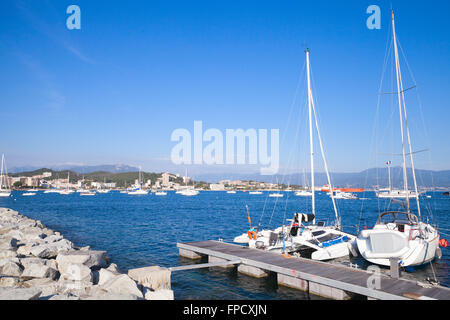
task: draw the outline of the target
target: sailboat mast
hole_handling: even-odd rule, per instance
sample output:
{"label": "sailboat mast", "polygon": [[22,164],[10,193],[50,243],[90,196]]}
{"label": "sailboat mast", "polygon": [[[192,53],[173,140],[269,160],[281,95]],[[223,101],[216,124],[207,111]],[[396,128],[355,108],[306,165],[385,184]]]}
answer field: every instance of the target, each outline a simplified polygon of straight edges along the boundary
{"label": "sailboat mast", "polygon": [[3,190],[4,174],[4,154],[2,154],[1,170],[0,181],[0,190]]}
{"label": "sailboat mast", "polygon": [[310,154],[311,180],[312,202],[312,213],[314,217],[313,223],[315,224],[315,192],[314,169],[314,162],[313,155],[314,157],[313,141],[312,118],[312,98],[310,78],[310,68],[309,53],[309,49],[306,50],[307,75],[308,95],[308,102],[309,122],[310,144]]}
{"label": "sailboat mast", "polygon": [[390,167],[390,161],[387,163],[388,167],[388,172],[389,188],[389,192],[391,192],[392,188],[391,180]]}
{"label": "sailboat mast", "polygon": [[410,212],[410,203],[408,187],[408,183],[406,162],[405,139],[404,135],[403,116],[402,93],[402,84],[400,68],[398,53],[397,41],[396,37],[394,17],[394,13],[392,10],[392,22],[393,36],[395,57],[396,71],[397,86],[398,92],[397,92],[399,108],[400,123],[402,146],[403,168],[404,191],[406,195],[407,211]]}

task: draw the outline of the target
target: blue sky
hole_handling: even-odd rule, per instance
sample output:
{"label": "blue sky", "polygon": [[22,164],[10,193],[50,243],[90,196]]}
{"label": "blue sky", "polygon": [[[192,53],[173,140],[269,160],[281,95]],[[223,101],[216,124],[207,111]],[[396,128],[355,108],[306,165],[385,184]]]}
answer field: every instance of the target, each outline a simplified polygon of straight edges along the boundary
{"label": "blue sky", "polygon": [[[418,155],[417,167],[429,169],[449,169],[448,127],[450,92],[449,1],[122,1],[77,0],[67,1],[5,1],[0,2],[0,115],[2,119],[0,150],[6,154],[9,167],[28,165],[126,163],[157,171],[174,168],[169,159],[174,143],[170,141],[171,132],[179,127],[193,130],[193,120],[202,120],[205,128],[244,128],[279,128],[282,141],[280,153],[282,165],[289,166],[289,153],[298,142],[293,139],[294,126],[287,126],[289,113],[303,67],[306,47],[311,48],[311,63],[323,137],[331,171],[356,172],[375,165],[382,166],[385,159],[377,155],[372,143],[379,88],[389,31],[391,3],[396,13],[397,33],[416,81],[423,109],[425,128],[419,113],[415,113],[416,91],[411,99],[411,130],[418,133],[414,149],[430,148],[428,155]],[[368,30],[366,8],[373,3],[381,7],[381,30]],[[66,9],[71,3],[81,7],[81,30],[68,30]],[[414,83],[403,64],[406,88]],[[303,101],[294,106],[300,108]]]}

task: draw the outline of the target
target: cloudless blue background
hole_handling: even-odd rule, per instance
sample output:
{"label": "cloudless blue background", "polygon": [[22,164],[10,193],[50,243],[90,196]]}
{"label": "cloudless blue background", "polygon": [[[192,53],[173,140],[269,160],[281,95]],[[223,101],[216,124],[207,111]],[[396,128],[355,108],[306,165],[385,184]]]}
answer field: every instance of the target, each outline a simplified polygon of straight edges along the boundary
{"label": "cloudless blue background", "polygon": [[[391,2],[396,14],[397,32],[419,88],[428,139],[421,140],[417,148],[426,147],[431,149],[433,169],[449,169],[447,160],[449,156],[448,131],[450,87],[449,1],[145,1],[102,1],[98,0],[48,1],[5,1],[0,1],[0,106],[1,128],[0,151],[6,153],[9,167],[24,165],[45,165],[68,162],[89,164],[122,163],[141,165],[147,170],[164,170],[174,143],[169,140],[175,128],[193,129],[193,120],[202,120],[205,128],[232,128],[279,128],[287,137],[281,147],[281,156],[284,163],[294,140],[286,125],[290,108],[304,63],[306,46],[311,48],[311,61],[323,135],[332,171],[353,172],[367,169],[377,103],[379,86],[389,31]],[[373,3],[381,7],[381,30],[368,30],[366,8]],[[71,3],[81,7],[81,30],[68,30],[66,9]],[[405,88],[413,82],[405,75]]]}

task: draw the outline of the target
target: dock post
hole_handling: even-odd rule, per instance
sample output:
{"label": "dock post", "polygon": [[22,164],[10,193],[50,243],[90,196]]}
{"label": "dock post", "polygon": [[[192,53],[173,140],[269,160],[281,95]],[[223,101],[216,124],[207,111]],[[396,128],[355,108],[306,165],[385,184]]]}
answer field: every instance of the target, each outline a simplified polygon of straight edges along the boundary
{"label": "dock post", "polygon": [[394,279],[399,279],[400,275],[399,260],[399,258],[391,258],[389,259],[390,263],[390,276]]}

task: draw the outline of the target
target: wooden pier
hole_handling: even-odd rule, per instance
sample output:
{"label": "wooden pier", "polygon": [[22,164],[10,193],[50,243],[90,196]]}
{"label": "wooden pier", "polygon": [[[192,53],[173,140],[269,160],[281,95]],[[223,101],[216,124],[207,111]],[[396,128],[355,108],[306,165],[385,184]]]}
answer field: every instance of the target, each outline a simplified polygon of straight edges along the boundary
{"label": "wooden pier", "polygon": [[[276,273],[278,284],[297,289],[327,298],[341,300],[345,300],[363,296],[368,299],[395,300],[417,299],[422,300],[450,300],[450,289],[442,286],[421,285],[416,281],[390,277],[382,274],[308,259],[295,257],[287,258],[282,255],[223,242],[210,240],[198,242],[182,243],[177,244],[180,256],[192,259],[198,259],[208,255],[209,264],[192,265],[192,268],[219,266],[224,267],[237,267],[239,272],[259,278],[267,276],[271,272]],[[189,269],[189,266],[174,267],[172,271]]]}

